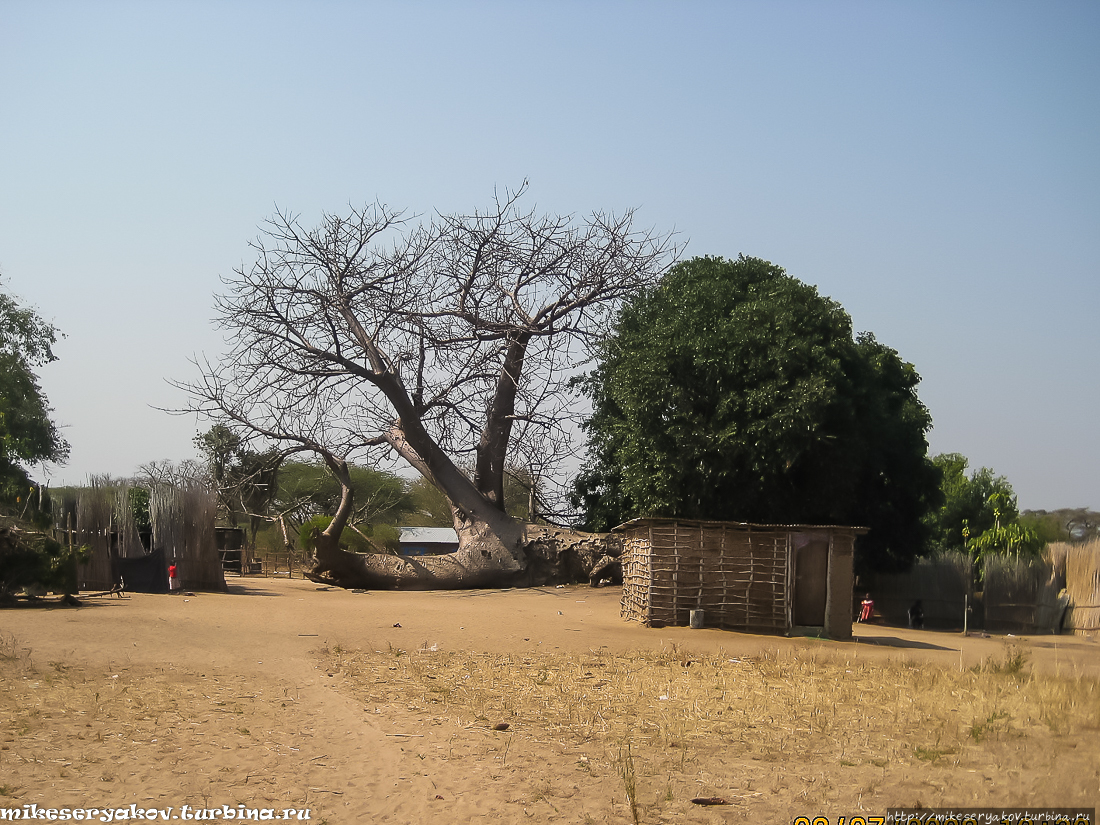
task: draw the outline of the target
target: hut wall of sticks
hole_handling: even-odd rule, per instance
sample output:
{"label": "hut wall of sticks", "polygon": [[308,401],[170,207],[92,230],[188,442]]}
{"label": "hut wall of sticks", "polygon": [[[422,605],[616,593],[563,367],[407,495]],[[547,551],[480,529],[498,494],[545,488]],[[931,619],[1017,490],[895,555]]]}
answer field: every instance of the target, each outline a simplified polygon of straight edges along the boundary
{"label": "hut wall of sticks", "polygon": [[820,634],[836,639],[851,639],[853,615],[853,553],[855,537],[866,532],[866,528],[798,525],[761,525],[727,522],[640,518],[614,528],[622,537],[623,591],[620,616],[651,626],[689,626],[692,611],[702,611],[702,626],[758,632],[788,634]]}
{"label": "hut wall of sticks", "polygon": [[78,586],[82,592],[108,591],[125,577],[128,588],[151,592],[167,592],[167,565],[174,563],[178,565],[183,587],[187,589],[223,591],[227,589],[214,537],[216,498],[213,492],[199,487],[188,489],[158,485],[149,490],[149,529],[144,535],[136,522],[130,483],[95,479],[89,487],[67,489],[54,498],[55,538],[66,543],[88,546],[91,551],[89,561],[77,568]]}
{"label": "hut wall of sticks", "polygon": [[226,592],[227,588],[215,537],[216,495],[213,491],[203,488],[182,489],[174,487],[158,486],[150,492],[150,516],[152,527],[153,547],[164,551],[168,562],[178,564],[182,586],[186,589]]}

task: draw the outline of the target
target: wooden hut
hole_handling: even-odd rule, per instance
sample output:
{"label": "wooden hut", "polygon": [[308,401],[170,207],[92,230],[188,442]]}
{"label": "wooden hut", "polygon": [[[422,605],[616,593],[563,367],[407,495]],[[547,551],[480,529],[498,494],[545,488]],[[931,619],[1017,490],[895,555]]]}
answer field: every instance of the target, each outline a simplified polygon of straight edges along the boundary
{"label": "wooden hut", "polygon": [[834,639],[851,639],[853,615],[853,550],[855,538],[867,528],[799,525],[761,525],[727,522],[650,518],[637,518],[613,529],[622,536],[623,587],[621,616],[650,625],[688,626],[692,611],[701,611],[702,626],[770,633],[824,635]]}

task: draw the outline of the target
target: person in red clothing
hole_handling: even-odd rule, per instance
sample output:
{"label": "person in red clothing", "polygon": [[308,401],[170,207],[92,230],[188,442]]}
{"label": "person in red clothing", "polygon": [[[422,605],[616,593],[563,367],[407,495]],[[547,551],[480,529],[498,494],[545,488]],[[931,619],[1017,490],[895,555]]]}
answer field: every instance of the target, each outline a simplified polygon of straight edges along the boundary
{"label": "person in red clothing", "polygon": [[874,603],[869,593],[867,593],[861,603],[861,610],[858,622],[866,622],[870,620],[873,614]]}
{"label": "person in red clothing", "polygon": [[178,572],[177,565],[173,563],[169,567],[168,571],[170,592],[175,593],[179,592],[180,588],[180,580],[178,576]]}

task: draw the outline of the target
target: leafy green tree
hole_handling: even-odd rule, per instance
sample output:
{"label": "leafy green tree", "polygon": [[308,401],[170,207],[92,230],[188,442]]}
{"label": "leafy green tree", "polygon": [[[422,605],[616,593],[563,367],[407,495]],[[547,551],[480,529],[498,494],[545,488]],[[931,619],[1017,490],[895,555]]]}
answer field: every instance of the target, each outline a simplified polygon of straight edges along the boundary
{"label": "leafy green tree", "polygon": [[966,547],[979,559],[989,554],[1012,555],[1037,555],[1045,544],[1033,529],[1017,521],[1002,525],[998,522],[979,536],[970,539]]}
{"label": "leafy green tree", "polygon": [[194,442],[205,459],[208,477],[217,494],[222,516],[234,527],[243,519],[249,526],[250,547],[255,548],[256,533],[268,517],[270,507],[276,495],[279,471],[284,455],[276,450],[256,451],[232,429],[224,424],[219,423],[195,437]]}
{"label": "leafy green tree", "polygon": [[48,461],[61,462],[68,458],[69,447],[51,418],[52,411],[39,385],[35,369],[57,360],[53,350],[59,333],[54,326],[46,322],[33,310],[23,306],[11,295],[0,291],[0,512],[0,601],[19,589],[34,584],[71,593],[76,589],[75,564],[86,557],[84,548],[68,549],[36,529],[49,523],[49,501],[42,488],[31,482],[26,466]]}
{"label": "leafy green tree", "polygon": [[970,539],[975,539],[994,527],[999,520],[1005,524],[1015,522],[1018,514],[1016,499],[1011,486],[1005,477],[995,475],[993,469],[982,467],[967,475],[969,460],[957,452],[936,455],[931,461],[941,472],[942,505],[926,514],[925,525],[929,532],[929,549],[934,552],[965,550]]}
{"label": "leafy green tree", "polygon": [[[299,525],[317,516],[331,516],[338,509],[342,494],[341,485],[322,462],[286,461],[280,471],[274,510]],[[365,466],[352,464],[347,466],[355,501],[355,511],[348,525],[370,537],[375,525],[395,525],[415,509],[415,504],[406,482],[395,474]]]}
{"label": "leafy green tree", "polygon": [[[408,486],[414,507],[402,521],[403,525],[426,527],[453,527],[453,516],[450,503],[446,496],[423,477],[418,477]],[[507,513],[514,518],[535,521],[539,518],[538,510],[540,486],[525,469],[508,467],[503,482]],[[463,471],[469,472],[464,466]]]}
{"label": "leafy green tree", "polygon": [[989,496],[989,504],[993,511],[994,525],[980,535],[968,541],[968,547],[979,557],[989,554],[1013,554],[1018,557],[1021,553],[1037,555],[1044,545],[1034,530],[1018,521],[1018,510],[1015,496],[1010,493],[998,492]]}
{"label": "leafy green tree", "polygon": [[413,505],[411,510],[402,520],[402,525],[422,527],[453,527],[453,517],[450,503],[445,494],[429,481],[421,476],[409,484],[409,494]]}
{"label": "leafy green tree", "polygon": [[1061,508],[1053,511],[1039,510],[1027,510],[1022,512],[1019,521],[1034,531],[1045,544],[1056,542],[1085,541],[1096,537],[1100,532],[1100,513],[1086,508]]}
{"label": "leafy green tree", "polygon": [[1025,511],[1019,516],[1018,523],[1032,531],[1044,545],[1054,542],[1068,541],[1070,537],[1068,532],[1059,521],[1056,516],[1051,516],[1034,512]]}
{"label": "leafy green tree", "polygon": [[10,600],[20,589],[34,585],[71,594],[77,592],[77,564],[85,562],[89,559],[88,549],[82,546],[68,547],[39,531],[16,519],[0,518],[0,587],[0,604]]}
{"label": "leafy green tree", "polygon": [[23,306],[11,295],[0,292],[0,497],[13,504],[27,496],[31,486],[25,465],[47,461],[62,462],[68,458],[69,447],[51,418],[52,411],[39,385],[35,369],[56,360],[53,350],[58,334],[56,328],[46,322],[33,310]]}
{"label": "leafy green tree", "polygon": [[575,483],[574,503],[585,511],[588,529],[603,530],[631,517],[645,515],[774,523],[838,523],[871,527],[859,544],[862,564],[880,569],[902,569],[923,546],[922,515],[937,503],[939,472],[928,460],[926,436],[932,418],[915,393],[919,378],[913,367],[868,333],[853,339],[850,317],[841,306],[767,261],[742,256],[737,261],[700,257],[675,265],[659,284],[627,303],[598,353],[596,369],[580,383],[594,403],[587,427],[591,459]]}

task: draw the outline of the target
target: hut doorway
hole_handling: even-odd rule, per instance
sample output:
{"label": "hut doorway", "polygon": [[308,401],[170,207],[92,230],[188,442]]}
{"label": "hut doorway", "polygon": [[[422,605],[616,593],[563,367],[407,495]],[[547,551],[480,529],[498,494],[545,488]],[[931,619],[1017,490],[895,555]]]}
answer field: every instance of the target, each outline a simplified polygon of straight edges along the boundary
{"label": "hut doorway", "polygon": [[828,592],[829,535],[805,533],[793,533],[791,537],[794,561],[793,625],[804,627],[824,627]]}

